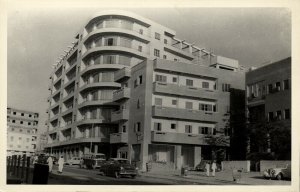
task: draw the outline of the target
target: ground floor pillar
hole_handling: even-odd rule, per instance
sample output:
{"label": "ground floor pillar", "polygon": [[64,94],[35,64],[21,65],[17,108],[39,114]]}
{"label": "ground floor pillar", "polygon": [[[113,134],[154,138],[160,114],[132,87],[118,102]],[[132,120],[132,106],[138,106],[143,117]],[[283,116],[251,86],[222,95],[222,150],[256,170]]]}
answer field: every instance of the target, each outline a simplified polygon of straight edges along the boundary
{"label": "ground floor pillar", "polygon": [[180,145],[176,145],[175,148],[175,154],[174,152],[175,159],[174,157],[175,163],[175,169],[181,169],[182,165],[182,146]]}
{"label": "ground floor pillar", "polygon": [[98,146],[100,145],[96,144],[94,146],[94,153],[98,153]]}
{"label": "ground floor pillar", "polygon": [[195,146],[194,149],[194,167],[198,165],[200,162],[202,158],[201,153],[201,146]]}

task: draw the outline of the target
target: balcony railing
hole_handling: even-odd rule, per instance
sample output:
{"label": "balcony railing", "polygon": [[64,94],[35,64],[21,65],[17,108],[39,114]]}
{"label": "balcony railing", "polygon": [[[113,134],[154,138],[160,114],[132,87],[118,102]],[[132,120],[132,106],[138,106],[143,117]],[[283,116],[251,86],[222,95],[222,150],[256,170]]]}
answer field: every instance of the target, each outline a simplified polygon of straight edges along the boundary
{"label": "balcony railing", "polygon": [[126,87],[124,87],[120,89],[113,92],[113,101],[118,101],[122,99],[126,99],[130,98],[130,88]]}
{"label": "balcony railing", "polygon": [[124,133],[120,132],[122,133],[111,133],[110,136],[110,143],[128,143],[128,133]]}
{"label": "balcony railing", "polygon": [[125,109],[121,110],[113,112],[112,111],[111,121],[114,122],[120,121],[124,121],[129,119],[129,111]]}

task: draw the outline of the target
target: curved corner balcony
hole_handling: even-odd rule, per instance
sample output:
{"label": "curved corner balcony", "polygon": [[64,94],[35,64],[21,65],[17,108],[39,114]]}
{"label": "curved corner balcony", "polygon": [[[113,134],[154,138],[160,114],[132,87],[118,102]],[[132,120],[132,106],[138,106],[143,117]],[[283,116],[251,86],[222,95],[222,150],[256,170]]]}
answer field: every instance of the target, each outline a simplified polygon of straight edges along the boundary
{"label": "curved corner balcony", "polygon": [[125,66],[121,64],[92,64],[94,65],[90,65],[86,67],[82,72],[81,70],[81,75],[83,75],[87,73],[91,73],[97,71],[109,69],[113,69],[118,70],[123,68]]}
{"label": "curved corner balcony", "polygon": [[92,143],[103,142],[109,142],[109,138],[105,137],[101,137],[100,136],[96,137],[82,137],[74,138],[70,139],[57,142],[48,143],[46,146],[49,147],[53,147],[67,145],[75,144],[80,143],[87,143],[94,142]]}
{"label": "curved corner balcony", "polygon": [[82,59],[84,59],[91,54],[96,53],[106,52],[111,53],[122,53],[126,55],[131,55],[138,58],[143,59],[147,58],[149,55],[149,53],[143,52],[141,52],[131,46],[114,45],[115,46],[104,46],[94,47],[90,49],[83,54]]}
{"label": "curved corner balcony", "polygon": [[97,88],[109,87],[116,88],[120,88],[121,86],[121,84],[120,83],[112,82],[97,82],[95,83],[91,83],[85,84],[81,87],[80,88],[79,90],[80,92],[85,91],[91,90]]}
{"label": "curved corner balcony", "polygon": [[133,39],[136,39],[140,41],[145,43],[149,43],[151,40],[150,36],[149,36],[145,34],[141,34],[137,31],[135,31],[131,29],[120,28],[114,27],[110,27],[108,28],[104,28],[96,29],[89,33],[83,40],[84,43],[89,40],[92,39],[100,34],[104,34],[102,35],[109,34],[109,35],[113,34],[127,36]]}
{"label": "curved corner balcony", "polygon": [[87,100],[83,102],[78,105],[78,109],[91,106],[103,105],[112,106],[110,105],[117,106],[118,106],[118,104],[114,102],[111,101],[113,100],[105,100],[101,99],[103,100]]}

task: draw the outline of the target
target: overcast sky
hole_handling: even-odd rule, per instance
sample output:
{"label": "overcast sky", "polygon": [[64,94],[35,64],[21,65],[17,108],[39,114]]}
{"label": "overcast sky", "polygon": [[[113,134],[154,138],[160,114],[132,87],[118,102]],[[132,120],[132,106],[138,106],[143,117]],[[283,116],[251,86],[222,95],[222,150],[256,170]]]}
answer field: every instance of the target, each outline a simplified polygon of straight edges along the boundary
{"label": "overcast sky", "polygon": [[[291,56],[291,15],[288,9],[276,8],[160,8],[125,9],[118,8],[119,9],[131,11],[170,28],[176,31],[178,38],[183,39],[200,47],[204,47],[212,50],[215,54],[237,59],[241,65],[247,67],[264,65],[269,62],[277,61],[285,58]],[[7,66],[8,106],[26,110],[31,110],[40,113],[40,126],[44,126],[46,118],[46,110],[48,106],[47,99],[49,95],[48,87],[49,83],[49,77],[52,70],[52,65],[74,39],[74,35],[94,13],[105,10],[102,8],[55,8],[25,9],[16,9],[9,12],[8,17],[8,61]]]}

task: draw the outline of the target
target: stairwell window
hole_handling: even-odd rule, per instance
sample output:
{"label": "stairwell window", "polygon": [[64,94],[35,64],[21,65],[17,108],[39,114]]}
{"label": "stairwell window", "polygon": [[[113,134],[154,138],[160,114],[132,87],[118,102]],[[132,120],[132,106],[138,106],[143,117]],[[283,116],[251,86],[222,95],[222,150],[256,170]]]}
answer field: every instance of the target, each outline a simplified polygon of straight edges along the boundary
{"label": "stairwell window", "polygon": [[171,129],[176,129],[176,124],[175,123],[171,123]]}
{"label": "stairwell window", "polygon": [[160,40],[160,34],[156,32],[155,33],[155,39]]}
{"label": "stairwell window", "polygon": [[161,82],[167,82],[167,77],[162,75],[156,75],[156,81]]}
{"label": "stairwell window", "polygon": [[154,49],[154,56],[159,57],[160,57],[160,50],[156,49]]}
{"label": "stairwell window", "polygon": [[186,79],[186,86],[193,86],[193,80],[189,79]]}
{"label": "stairwell window", "polygon": [[161,131],[162,130],[161,127],[161,123],[154,122],[154,130],[157,131]]}
{"label": "stairwell window", "polygon": [[192,125],[185,125],[185,133],[192,133]]}

